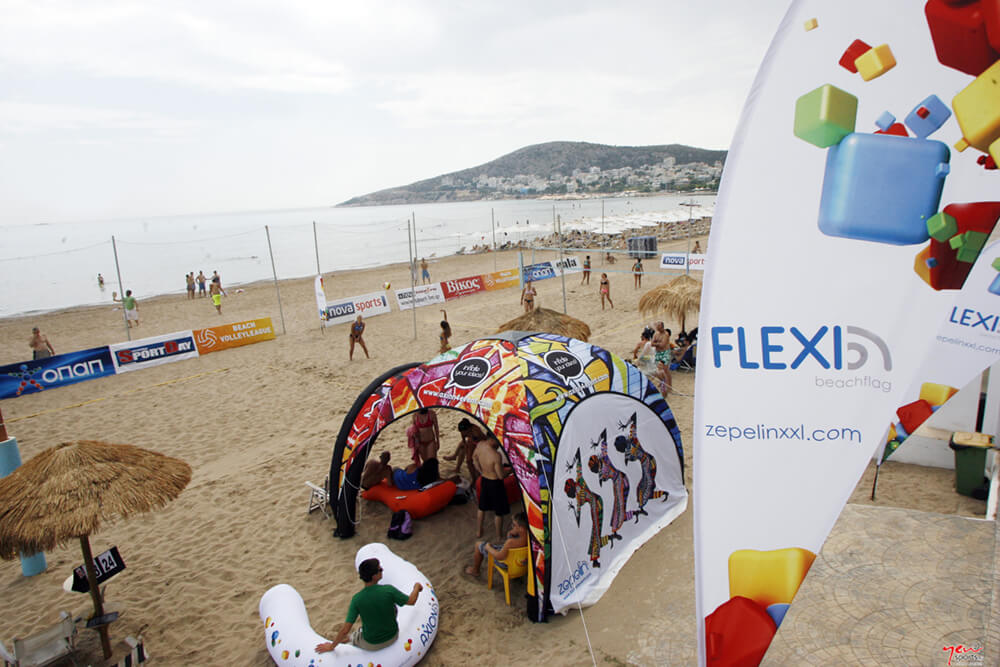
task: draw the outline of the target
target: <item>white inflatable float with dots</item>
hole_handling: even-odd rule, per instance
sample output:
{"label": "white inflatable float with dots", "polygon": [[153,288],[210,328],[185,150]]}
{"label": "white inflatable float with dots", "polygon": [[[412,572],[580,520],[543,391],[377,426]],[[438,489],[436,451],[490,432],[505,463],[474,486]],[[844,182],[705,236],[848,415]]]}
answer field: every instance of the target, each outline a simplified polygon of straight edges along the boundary
{"label": "white inflatable float with dots", "polygon": [[[262,597],[259,604],[259,615],[264,624],[266,646],[275,664],[281,667],[320,667],[372,665],[397,665],[401,667],[417,664],[427,653],[437,634],[439,615],[439,602],[430,581],[412,564],[396,555],[382,543],[372,543],[362,547],[356,554],[354,581],[360,590],[362,583],[356,574],[358,566],[366,559],[377,558],[383,570],[383,577],[380,583],[394,586],[407,595],[418,581],[423,587],[414,606],[397,607],[399,636],[393,644],[377,651],[366,651],[347,643],[338,645],[332,652],[316,653],[315,646],[330,640],[315,632],[310,624],[304,601],[296,589],[286,584],[279,584],[269,589]],[[342,613],[346,614],[346,604]]]}

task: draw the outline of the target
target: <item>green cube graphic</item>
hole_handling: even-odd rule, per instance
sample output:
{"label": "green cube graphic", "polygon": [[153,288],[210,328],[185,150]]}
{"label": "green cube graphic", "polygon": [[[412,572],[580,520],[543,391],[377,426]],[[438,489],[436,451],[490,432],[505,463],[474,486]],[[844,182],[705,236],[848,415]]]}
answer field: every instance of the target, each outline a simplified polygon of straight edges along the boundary
{"label": "green cube graphic", "polygon": [[798,98],[796,102],[793,133],[798,137],[821,148],[825,148],[837,144],[841,139],[854,131],[857,113],[858,99],[853,95],[830,84],[826,84]]}

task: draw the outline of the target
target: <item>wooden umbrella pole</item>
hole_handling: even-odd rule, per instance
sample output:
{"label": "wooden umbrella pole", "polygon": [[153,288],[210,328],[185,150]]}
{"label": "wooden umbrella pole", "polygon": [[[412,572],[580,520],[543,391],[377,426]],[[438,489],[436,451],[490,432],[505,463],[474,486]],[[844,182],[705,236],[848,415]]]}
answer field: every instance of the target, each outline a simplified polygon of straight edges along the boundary
{"label": "wooden umbrella pole", "polygon": [[[88,536],[84,535],[80,537],[82,551],[87,578],[95,612],[94,617],[98,618],[104,615],[103,603],[97,580],[96,571],[94,567],[93,558]],[[97,629],[101,639],[102,649],[105,659],[111,658],[112,652],[109,635],[108,624],[103,622]]]}

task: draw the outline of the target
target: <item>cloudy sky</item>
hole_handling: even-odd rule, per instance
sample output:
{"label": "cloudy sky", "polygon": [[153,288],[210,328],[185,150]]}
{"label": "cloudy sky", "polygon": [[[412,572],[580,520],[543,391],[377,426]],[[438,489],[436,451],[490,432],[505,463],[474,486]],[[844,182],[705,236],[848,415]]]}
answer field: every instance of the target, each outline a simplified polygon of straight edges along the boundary
{"label": "cloudy sky", "polygon": [[96,2],[92,0],[0,0],[0,224],[43,222],[331,205],[360,194],[478,165],[527,145],[558,139],[622,145],[681,143],[713,149],[727,148],[751,80],[786,9],[787,0],[682,0],[494,2],[255,0]]}

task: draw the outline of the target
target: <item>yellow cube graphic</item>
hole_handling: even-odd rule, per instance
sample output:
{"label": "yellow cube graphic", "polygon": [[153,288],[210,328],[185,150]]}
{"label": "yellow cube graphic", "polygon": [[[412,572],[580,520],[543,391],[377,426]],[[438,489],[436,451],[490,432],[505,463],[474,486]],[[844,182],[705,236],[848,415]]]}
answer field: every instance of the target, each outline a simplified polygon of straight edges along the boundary
{"label": "yellow cube graphic", "polygon": [[864,81],[868,81],[880,76],[891,69],[896,65],[896,61],[892,52],[888,44],[882,44],[867,51],[856,59],[854,64]]}
{"label": "yellow cube graphic", "polygon": [[815,18],[811,18],[804,22],[804,28],[806,31],[810,31],[818,27],[818,20]]}
{"label": "yellow cube graphic", "polygon": [[992,146],[1000,136],[1000,59],[953,97],[952,106],[964,139],[955,146],[961,151],[966,145],[970,145],[984,152],[991,152],[996,160],[1000,155],[1000,147]]}
{"label": "yellow cube graphic", "polygon": [[938,406],[942,405],[954,395],[958,390],[955,388],[945,385],[933,383],[922,383],[918,398],[926,401],[933,406]]}
{"label": "yellow cube graphic", "polygon": [[729,575],[730,597],[741,596],[746,597],[765,607],[775,603],[790,603],[815,559],[815,554],[805,549],[792,547],[783,549],[764,551],[746,549],[734,551],[729,558]]}

